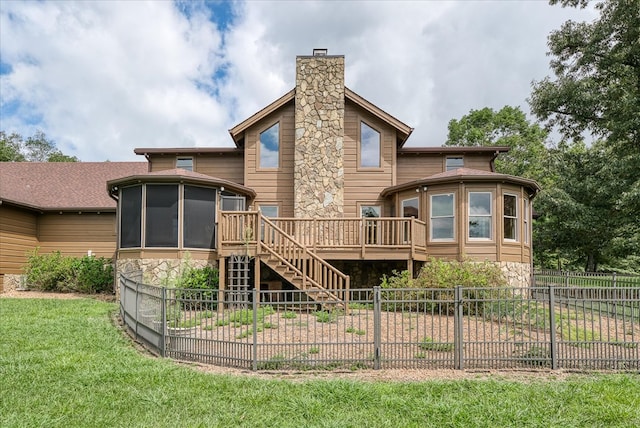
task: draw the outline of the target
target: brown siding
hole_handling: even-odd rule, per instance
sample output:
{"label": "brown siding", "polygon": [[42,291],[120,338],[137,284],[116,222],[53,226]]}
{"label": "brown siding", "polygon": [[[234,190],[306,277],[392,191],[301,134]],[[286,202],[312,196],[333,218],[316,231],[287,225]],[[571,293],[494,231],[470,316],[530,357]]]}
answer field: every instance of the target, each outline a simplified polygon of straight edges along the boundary
{"label": "brown siding", "polygon": [[464,154],[464,164],[465,168],[487,171],[491,171],[491,161],[492,155],[482,154]]}
{"label": "brown siding", "polygon": [[397,175],[396,184],[402,184],[443,172],[443,161],[442,155],[436,154],[425,155],[408,153],[410,154],[403,154],[398,156],[397,161]]}
{"label": "brown siding", "polygon": [[[396,184],[400,184],[428,177],[445,171],[446,165],[446,157],[451,155],[436,153],[404,153],[397,156],[397,175]],[[484,154],[467,153],[463,155],[464,159],[464,167],[467,168],[485,171],[491,171],[491,161],[492,155]]]}
{"label": "brown siding", "polygon": [[4,205],[0,205],[0,246],[1,250],[0,265],[0,276],[6,274],[19,274],[23,273],[22,269],[27,260],[27,253],[35,249],[38,245],[36,234],[37,230],[37,217],[35,213],[28,211],[10,207]]}
{"label": "brown siding", "polygon": [[115,213],[104,213],[100,214],[90,213],[79,214],[75,213],[51,214],[42,214],[38,220],[38,239],[42,253],[57,251],[69,256],[84,256],[90,249],[95,256],[113,258],[116,246]]}
{"label": "brown siding", "polygon": [[195,172],[231,181],[240,184],[244,184],[244,160],[241,153],[225,154],[208,154],[198,155],[194,160]]}
{"label": "brown siding", "polygon": [[[360,109],[349,103],[345,103],[344,164],[344,217],[358,217],[357,202],[378,203],[384,206],[383,215],[389,214],[389,203],[379,197],[380,193],[384,188],[394,185],[393,170],[393,165],[396,155],[396,134],[394,129]],[[359,169],[357,152],[361,120],[381,133],[381,166],[380,170]]]}
{"label": "brown siding", "polygon": [[[294,187],[293,183],[294,159],[294,107],[291,103],[261,120],[246,130],[245,135],[244,185],[255,190],[257,194],[255,204],[279,204],[279,217],[293,217]],[[259,134],[277,122],[280,122],[280,167],[276,170],[258,170],[258,162]]]}
{"label": "brown siding", "polygon": [[153,172],[165,170],[170,170],[175,168],[176,156],[172,155],[151,155],[149,157],[150,167],[150,171]]}

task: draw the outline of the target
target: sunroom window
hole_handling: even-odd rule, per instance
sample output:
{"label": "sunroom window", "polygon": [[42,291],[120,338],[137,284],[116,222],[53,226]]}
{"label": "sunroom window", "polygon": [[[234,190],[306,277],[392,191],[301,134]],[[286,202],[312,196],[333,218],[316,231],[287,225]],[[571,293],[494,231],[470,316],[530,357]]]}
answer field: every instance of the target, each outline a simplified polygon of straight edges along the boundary
{"label": "sunroom window", "polygon": [[489,192],[469,192],[469,238],[476,239],[492,239],[492,194]]}
{"label": "sunroom window", "polygon": [[146,185],[145,246],[148,247],[178,247],[178,185]]}
{"label": "sunroom window", "polygon": [[122,188],[120,199],[120,248],[137,248],[141,247],[141,234],[142,198],[142,186],[137,186]]}
{"label": "sunroom window", "polygon": [[216,200],[216,189],[184,185],[184,192],[183,236],[183,246],[187,248],[215,248],[215,222]]}
{"label": "sunroom window", "polygon": [[454,221],[455,217],[454,212],[454,194],[450,193],[448,194],[444,194],[432,195],[430,199],[430,234],[431,240],[454,240]]}

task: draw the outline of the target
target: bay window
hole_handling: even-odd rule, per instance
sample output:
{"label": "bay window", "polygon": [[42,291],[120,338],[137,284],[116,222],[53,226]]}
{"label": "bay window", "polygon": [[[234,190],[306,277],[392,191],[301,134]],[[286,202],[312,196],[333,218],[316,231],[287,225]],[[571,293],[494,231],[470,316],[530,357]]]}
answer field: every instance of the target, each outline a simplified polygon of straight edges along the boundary
{"label": "bay window", "polygon": [[468,237],[471,239],[492,239],[492,196],[491,192],[469,192],[469,210],[468,233]]}

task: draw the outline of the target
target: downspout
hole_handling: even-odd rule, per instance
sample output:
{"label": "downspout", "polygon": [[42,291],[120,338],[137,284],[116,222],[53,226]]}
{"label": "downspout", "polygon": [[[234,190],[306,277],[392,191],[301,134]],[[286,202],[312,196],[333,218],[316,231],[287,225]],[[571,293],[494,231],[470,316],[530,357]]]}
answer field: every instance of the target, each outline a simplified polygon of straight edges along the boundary
{"label": "downspout", "polygon": [[494,162],[495,160],[498,156],[500,152],[499,151],[495,151],[493,156],[490,161],[490,166],[491,172],[496,172],[495,170],[495,166]]}

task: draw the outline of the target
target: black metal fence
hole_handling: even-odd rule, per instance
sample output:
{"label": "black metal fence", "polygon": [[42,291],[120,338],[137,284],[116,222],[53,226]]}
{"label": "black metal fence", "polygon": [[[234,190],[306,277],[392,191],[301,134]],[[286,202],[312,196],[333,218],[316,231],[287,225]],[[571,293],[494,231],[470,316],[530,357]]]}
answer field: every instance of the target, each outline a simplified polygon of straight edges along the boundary
{"label": "black metal fence", "polygon": [[132,336],[157,354],[175,359],[257,370],[288,370],[357,368],[494,369],[533,368],[607,369],[636,371],[640,369],[640,287],[583,287],[581,296],[572,295],[577,288],[551,285],[522,288],[384,289],[351,290],[338,301],[324,301],[318,291],[249,291],[240,296],[228,291],[219,294],[208,290],[184,290],[151,286],[121,276],[120,291],[121,316]]}

